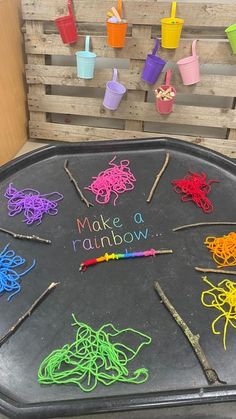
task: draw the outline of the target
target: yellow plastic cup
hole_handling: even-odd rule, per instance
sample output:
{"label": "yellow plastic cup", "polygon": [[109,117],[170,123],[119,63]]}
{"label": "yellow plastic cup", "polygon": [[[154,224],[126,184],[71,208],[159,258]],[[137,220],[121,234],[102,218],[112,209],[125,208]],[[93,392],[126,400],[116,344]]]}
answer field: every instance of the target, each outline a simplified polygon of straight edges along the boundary
{"label": "yellow plastic cup", "polygon": [[172,2],[171,17],[167,18],[162,18],[161,21],[161,45],[163,48],[174,49],[178,48],[183,25],[184,21],[183,19],[175,17],[176,11],[176,2]]}

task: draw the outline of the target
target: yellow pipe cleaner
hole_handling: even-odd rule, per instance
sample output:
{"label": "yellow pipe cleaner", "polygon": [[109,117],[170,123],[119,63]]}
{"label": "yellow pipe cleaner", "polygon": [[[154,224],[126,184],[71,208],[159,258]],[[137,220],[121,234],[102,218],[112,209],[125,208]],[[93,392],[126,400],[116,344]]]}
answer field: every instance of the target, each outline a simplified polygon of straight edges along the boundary
{"label": "yellow pipe cleaner", "polygon": [[236,329],[236,282],[226,279],[222,281],[216,286],[210,282],[207,277],[203,277],[203,281],[208,284],[211,288],[207,290],[202,292],[201,297],[201,301],[204,306],[210,308],[214,308],[221,312],[212,323],[212,326],[211,326],[213,334],[221,334],[222,332],[216,329],[216,325],[219,321],[221,319],[225,320],[223,331],[223,345],[226,351],[226,339],[227,329],[229,325]]}

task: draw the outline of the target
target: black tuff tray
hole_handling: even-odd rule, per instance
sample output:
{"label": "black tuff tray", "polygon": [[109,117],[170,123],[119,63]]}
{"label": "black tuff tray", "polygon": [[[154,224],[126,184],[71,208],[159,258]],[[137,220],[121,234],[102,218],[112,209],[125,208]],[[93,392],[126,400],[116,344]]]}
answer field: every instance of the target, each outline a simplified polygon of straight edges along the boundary
{"label": "black tuff tray", "polygon": [[[222,336],[214,336],[211,331],[211,323],[218,313],[202,306],[200,298],[204,285],[201,274],[194,271],[193,266],[214,266],[209,253],[203,244],[206,235],[223,235],[233,230],[231,226],[207,227],[172,233],[172,228],[180,225],[204,221],[223,220],[235,220],[236,198],[236,164],[229,159],[207,149],[174,139],[161,138],[130,141],[96,142],[73,144],[56,144],[14,160],[0,169],[0,225],[17,232],[35,234],[53,239],[52,245],[20,241],[0,232],[1,249],[8,243],[20,255],[30,261],[36,258],[36,266],[32,272],[22,279],[22,290],[11,302],[7,302],[7,295],[2,295],[0,301],[0,336],[8,329],[45,289],[52,281],[61,283],[0,349],[0,411],[12,418],[44,418],[126,410],[150,407],[181,405],[236,400],[236,382],[235,331],[229,329],[227,336],[227,352],[223,349]],[[75,330],[71,325],[73,312],[79,321],[90,324],[95,329],[109,321],[119,328],[131,327],[152,336],[152,344],[142,350],[132,364],[132,370],[142,367],[149,368],[149,380],[141,385],[117,383],[109,387],[99,384],[92,393],[84,393],[72,385],[40,386],[37,381],[37,371],[42,360],[53,350],[74,340]],[[131,169],[137,180],[134,191],[120,195],[116,205],[97,205],[88,209],[77,196],[63,168],[64,160],[68,159],[70,168],[82,187],[89,185],[92,177],[108,167],[108,162],[115,156],[119,159],[129,159]],[[41,225],[28,226],[22,223],[23,216],[9,217],[7,213],[7,201],[3,196],[7,186],[11,181],[17,189],[34,188],[43,193],[58,191],[64,194],[64,199],[59,205],[59,214],[54,217],[45,216]],[[228,385],[209,386],[194,353],[185,337],[163,305],[153,287],[154,280],[159,281],[167,295],[194,333],[200,333],[202,346],[212,366]],[[95,237],[99,238],[109,235],[107,231],[91,232],[85,229],[79,234],[76,220],[88,217],[92,221],[100,219],[101,213],[106,220],[119,217],[123,226],[113,231],[123,237],[125,233],[148,229],[148,238],[114,246],[86,251],[82,249],[82,240]],[[192,203],[182,203],[179,196],[173,190],[170,180],[183,177],[189,170],[206,173],[208,178],[221,180],[220,184],[213,184],[210,197],[214,204],[214,213],[206,215]],[[172,248],[174,253],[170,255],[104,263],[90,268],[83,274],[79,273],[79,265],[84,260],[102,255],[106,252],[143,251],[152,248]],[[151,204],[146,203],[147,196],[156,174],[163,164],[167,150],[171,156],[168,167],[159,184]],[[134,223],[134,213],[141,213],[144,221],[140,224]],[[213,282],[218,283],[222,276],[210,275]],[[94,203],[94,197],[89,191],[85,191],[87,197]],[[77,252],[73,250],[73,240],[77,240]]]}

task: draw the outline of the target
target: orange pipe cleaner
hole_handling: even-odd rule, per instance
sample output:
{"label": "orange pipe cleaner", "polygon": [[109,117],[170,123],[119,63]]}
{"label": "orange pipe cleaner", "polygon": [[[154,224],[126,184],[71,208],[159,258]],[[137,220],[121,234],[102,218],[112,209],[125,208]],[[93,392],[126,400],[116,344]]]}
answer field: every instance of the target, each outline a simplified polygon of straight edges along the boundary
{"label": "orange pipe cleaner", "polygon": [[218,266],[217,267],[219,268],[227,266],[236,266],[236,232],[230,232],[229,234],[221,237],[208,236],[205,240],[204,243],[207,247],[212,253],[212,257],[215,262]]}

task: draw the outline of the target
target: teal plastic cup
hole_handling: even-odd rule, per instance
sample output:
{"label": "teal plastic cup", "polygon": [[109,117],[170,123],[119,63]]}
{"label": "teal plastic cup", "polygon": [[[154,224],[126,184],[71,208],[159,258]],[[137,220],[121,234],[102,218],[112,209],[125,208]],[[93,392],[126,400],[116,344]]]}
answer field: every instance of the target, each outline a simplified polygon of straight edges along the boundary
{"label": "teal plastic cup", "polygon": [[92,79],[94,76],[94,71],[96,58],[96,54],[92,52],[89,51],[90,37],[91,36],[86,36],[85,43],[85,50],[83,51],[77,51],[76,53],[77,69],[77,75],[79,78],[88,79]]}
{"label": "teal plastic cup", "polygon": [[227,35],[229,41],[234,55],[235,53],[236,55],[236,24],[234,24],[225,29],[225,31]]}

